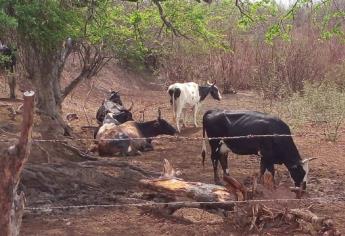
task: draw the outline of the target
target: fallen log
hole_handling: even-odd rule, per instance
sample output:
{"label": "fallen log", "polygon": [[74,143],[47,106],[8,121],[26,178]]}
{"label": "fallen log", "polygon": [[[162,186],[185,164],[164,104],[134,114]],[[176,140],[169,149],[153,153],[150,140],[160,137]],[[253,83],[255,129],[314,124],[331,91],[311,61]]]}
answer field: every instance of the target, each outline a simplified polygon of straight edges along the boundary
{"label": "fallen log", "polygon": [[223,203],[227,201],[238,201],[238,196],[237,191],[242,192],[238,189],[241,184],[237,181],[229,181],[228,185],[232,186],[231,189],[226,187],[198,182],[189,182],[174,176],[180,172],[175,171],[167,160],[164,160],[164,166],[162,176],[158,178],[152,179],[144,179],[140,180],[140,183],[147,187],[159,192],[167,192],[175,196],[186,197],[193,199],[197,201],[206,202],[216,202]]}

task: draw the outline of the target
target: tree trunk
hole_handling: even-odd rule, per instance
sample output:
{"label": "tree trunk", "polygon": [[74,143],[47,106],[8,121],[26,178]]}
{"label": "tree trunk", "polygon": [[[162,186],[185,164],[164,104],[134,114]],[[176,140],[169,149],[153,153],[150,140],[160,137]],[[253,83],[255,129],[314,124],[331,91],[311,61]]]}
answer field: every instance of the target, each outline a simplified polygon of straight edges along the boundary
{"label": "tree trunk", "polygon": [[10,92],[10,99],[16,99],[15,91],[16,85],[16,78],[14,74],[12,73],[8,75],[8,81]]}
{"label": "tree trunk", "polygon": [[31,143],[31,135],[33,120],[34,92],[24,92],[24,107],[22,128],[20,137],[18,143],[11,146],[7,149],[4,149],[0,154],[0,210],[1,214],[0,219],[0,235],[9,236],[14,236],[19,235],[23,212],[24,212],[24,193],[17,194],[17,189],[24,163],[27,161],[30,151]]}
{"label": "tree trunk", "polygon": [[61,115],[62,98],[60,82],[62,72],[66,58],[62,57],[62,49],[60,50],[52,51],[48,53],[28,42],[21,47],[22,54],[22,59],[25,69],[28,74],[28,79],[31,80],[35,88],[36,96],[37,108],[43,125],[39,125],[39,130],[45,138],[52,138],[61,135],[70,135],[71,129],[63,119]]}
{"label": "tree trunk", "polygon": [[[63,119],[61,115],[62,103],[62,98],[60,88],[60,75],[53,73],[41,73],[33,79],[33,82],[37,92],[37,106],[42,122],[44,122],[45,126],[49,126],[48,129],[50,129],[50,134],[55,135],[61,134],[66,135],[71,135],[71,130],[70,128]],[[56,131],[52,133],[51,131]]]}

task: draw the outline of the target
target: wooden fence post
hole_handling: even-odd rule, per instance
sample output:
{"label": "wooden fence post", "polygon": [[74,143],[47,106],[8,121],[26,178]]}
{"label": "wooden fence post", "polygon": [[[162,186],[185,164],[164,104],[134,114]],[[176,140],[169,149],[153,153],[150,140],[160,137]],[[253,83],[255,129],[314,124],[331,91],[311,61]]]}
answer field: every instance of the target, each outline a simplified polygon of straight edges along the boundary
{"label": "wooden fence post", "polygon": [[35,93],[32,91],[24,93],[24,104],[23,119],[21,131],[21,135],[17,143],[13,144],[7,149],[0,151],[0,236],[15,236],[19,235],[23,212],[24,212],[24,193],[22,192],[18,194],[17,190],[20,179],[20,175],[23,169],[24,164],[27,160],[30,152],[31,144],[31,137],[33,122],[34,98]]}

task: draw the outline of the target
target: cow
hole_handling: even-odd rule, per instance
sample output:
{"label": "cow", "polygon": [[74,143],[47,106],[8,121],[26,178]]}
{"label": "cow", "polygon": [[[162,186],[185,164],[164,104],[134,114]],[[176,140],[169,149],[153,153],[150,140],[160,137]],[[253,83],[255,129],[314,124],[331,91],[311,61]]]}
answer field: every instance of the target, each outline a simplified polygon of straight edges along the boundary
{"label": "cow", "polygon": [[239,155],[256,155],[261,156],[260,167],[260,176],[262,176],[267,169],[274,177],[274,164],[285,164],[296,187],[306,190],[307,176],[309,170],[308,161],[311,159],[302,160],[295,144],[291,136],[291,132],[289,126],[280,119],[276,117],[263,113],[254,111],[230,111],[214,109],[206,111],[203,117],[203,135],[202,162],[204,165],[206,150],[205,131],[208,138],[221,137],[229,137],[257,135],[282,135],[280,136],[239,138],[233,139],[229,138],[219,139],[209,139],[209,143],[211,148],[211,159],[214,171],[214,180],[218,185],[219,179],[217,171],[218,161],[220,161],[224,175],[229,175],[227,156],[229,151]]}
{"label": "cow", "polygon": [[118,125],[114,123],[107,123],[101,126],[96,136],[96,139],[98,143],[97,149],[100,156],[113,155],[119,153],[123,155],[133,155],[140,154],[140,152],[145,151],[152,150],[153,148],[150,137],[154,137],[160,135],[173,135],[176,133],[176,129],[166,121],[161,118],[161,114],[159,110],[158,119],[141,123],[133,121],[128,121],[125,123]]}
{"label": "cow", "polygon": [[2,62],[0,61],[2,65],[5,69],[10,71],[12,74],[14,71],[14,69],[16,65],[16,58],[14,50],[10,47],[2,44],[0,42],[0,55],[8,57]]}
{"label": "cow", "polygon": [[[196,83],[192,82],[187,83],[175,83],[169,86],[168,91],[170,98],[170,102],[172,106],[174,119],[176,119],[176,125],[179,132],[180,132],[180,125],[179,125],[181,114],[186,105],[192,105],[194,112],[194,123],[195,127],[198,127],[196,119],[198,110],[201,103],[209,94],[216,100],[220,101],[222,97],[215,83],[212,84],[208,82],[205,86],[201,86]],[[183,116],[183,125],[186,126],[185,122],[186,118],[186,112]]]}
{"label": "cow", "polygon": [[108,113],[111,113],[114,119],[115,119],[121,124],[127,121],[133,120],[131,110],[133,106],[133,101],[131,107],[127,109],[121,105],[120,105],[109,100],[104,100],[102,104],[98,110],[96,116],[97,121],[99,125],[102,125],[105,117]]}
{"label": "cow", "polygon": [[111,91],[109,98],[104,100],[101,105],[97,111],[96,116],[97,122],[99,126],[94,129],[94,138],[96,138],[97,133],[99,129],[103,124],[108,123],[113,123],[118,125],[126,122],[127,121],[132,121],[133,119],[132,115],[131,110],[133,106],[133,101],[131,106],[128,110],[124,107],[118,91]]}
{"label": "cow", "polygon": [[119,115],[119,123],[123,123],[129,120],[133,120],[130,111],[132,107],[129,109],[125,109],[124,107],[118,91],[111,91],[109,98],[105,99],[102,103],[102,104],[97,111],[96,116],[97,121],[100,126],[103,122],[104,117],[108,114],[107,113],[111,112],[115,115]]}

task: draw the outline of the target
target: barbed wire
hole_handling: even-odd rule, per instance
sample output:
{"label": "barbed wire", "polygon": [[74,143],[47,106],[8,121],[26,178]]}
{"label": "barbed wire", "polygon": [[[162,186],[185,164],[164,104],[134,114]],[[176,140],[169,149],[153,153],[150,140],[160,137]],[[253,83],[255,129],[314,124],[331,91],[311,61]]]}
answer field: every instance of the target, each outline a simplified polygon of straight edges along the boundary
{"label": "barbed wire", "polygon": [[[230,140],[241,139],[264,138],[272,138],[295,137],[320,137],[324,136],[324,134],[314,133],[311,133],[307,134],[300,134],[296,135],[290,134],[274,134],[256,135],[252,135],[228,136],[208,137],[202,138],[204,137],[199,137],[177,136],[169,136],[165,135],[159,136],[144,137],[122,138],[102,138],[98,139],[90,138],[73,138],[70,140],[77,141],[101,141],[99,140],[106,141],[118,141],[141,140],[146,140],[150,139],[151,140],[168,139],[173,140],[171,139],[180,140],[195,140],[193,141],[202,140]],[[67,139],[33,139],[30,141],[35,142],[66,142],[69,140]],[[9,142],[14,140],[0,139],[0,142]]]}
{"label": "barbed wire", "polygon": [[246,204],[276,202],[310,202],[317,202],[324,203],[321,201],[328,202],[334,202],[336,201],[341,202],[345,202],[345,196],[330,195],[325,197],[315,197],[298,199],[296,198],[289,198],[283,199],[285,198],[275,199],[260,199],[248,200],[234,201],[236,200],[230,201],[187,201],[165,202],[157,202],[135,203],[111,204],[94,204],[78,205],[56,206],[29,207],[25,207],[26,211],[34,212],[41,211],[49,212],[55,210],[83,209],[92,208],[105,208],[138,207],[161,206],[190,206],[188,207],[203,205],[215,205]]}

